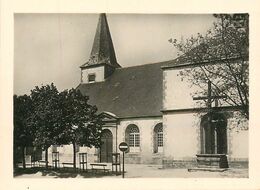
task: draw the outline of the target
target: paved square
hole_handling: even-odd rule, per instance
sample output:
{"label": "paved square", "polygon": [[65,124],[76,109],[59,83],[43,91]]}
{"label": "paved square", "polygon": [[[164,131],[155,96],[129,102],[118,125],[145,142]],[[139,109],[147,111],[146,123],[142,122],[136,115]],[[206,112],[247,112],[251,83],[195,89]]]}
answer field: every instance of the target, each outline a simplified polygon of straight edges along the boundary
{"label": "paved square", "polygon": [[[220,178],[226,177],[231,178],[248,178],[248,169],[244,168],[238,169],[229,169],[223,172],[216,172],[202,171],[190,172],[186,169],[173,169],[175,168],[167,169],[159,169],[162,167],[159,165],[154,165],[132,164],[126,164],[125,167],[126,172],[125,174],[125,178]],[[37,171],[25,174],[19,174],[14,178],[36,178],[40,177],[53,178],[122,178],[122,175],[114,175],[108,174],[104,174],[101,172],[97,174],[92,173],[91,171],[87,173],[76,173],[72,171],[65,171],[62,169],[59,171],[49,171],[47,172],[43,170],[41,171]]]}

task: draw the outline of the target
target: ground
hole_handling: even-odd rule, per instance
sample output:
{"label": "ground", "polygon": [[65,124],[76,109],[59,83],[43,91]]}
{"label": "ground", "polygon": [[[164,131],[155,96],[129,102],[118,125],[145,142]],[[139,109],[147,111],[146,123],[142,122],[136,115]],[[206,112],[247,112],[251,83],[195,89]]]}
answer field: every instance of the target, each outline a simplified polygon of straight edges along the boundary
{"label": "ground", "polygon": [[[222,172],[218,172],[200,171],[190,172],[186,169],[161,169],[161,166],[157,165],[130,164],[125,164],[125,178],[198,178],[220,178],[224,177],[233,178],[248,178],[248,169],[244,168],[236,169],[231,168],[226,171]],[[15,178],[42,178],[40,177],[48,178],[122,178],[122,176],[109,173],[105,175],[103,172],[99,172],[96,174],[90,171],[88,172],[73,172],[73,170],[66,170],[62,169],[56,170],[46,170],[42,168],[29,168],[25,170],[21,169],[14,173]],[[89,165],[88,168],[92,168]],[[110,168],[112,167],[107,167]]]}

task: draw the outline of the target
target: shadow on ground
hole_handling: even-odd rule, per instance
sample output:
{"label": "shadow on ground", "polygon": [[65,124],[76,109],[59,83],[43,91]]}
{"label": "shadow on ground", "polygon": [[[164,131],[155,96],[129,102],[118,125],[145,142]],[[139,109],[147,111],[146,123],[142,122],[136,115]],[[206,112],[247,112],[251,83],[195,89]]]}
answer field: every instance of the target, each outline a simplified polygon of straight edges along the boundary
{"label": "shadow on ground", "polygon": [[72,169],[56,169],[34,168],[27,168],[25,169],[19,168],[14,170],[14,177],[18,177],[24,175],[29,175],[31,174],[36,175],[37,173],[37,177],[43,177],[48,176],[54,178],[74,178],[78,177],[89,178],[100,178],[106,176],[115,176],[115,174],[110,173],[112,172],[107,173],[101,172],[92,172],[91,170],[85,171],[80,171],[77,169],[76,171]]}
{"label": "shadow on ground", "polygon": [[[202,171],[198,171],[190,172],[184,168],[171,168],[163,169],[159,166],[153,165],[154,166],[138,164],[126,164],[125,167],[125,178],[249,178],[248,172],[248,168],[230,168],[225,171],[221,172]],[[106,173],[102,170],[95,172],[89,169],[88,172],[82,172],[78,170],[73,170],[73,168],[64,168],[56,169],[52,168],[46,169],[42,167],[35,167],[31,168],[22,169],[22,168],[15,169],[14,173],[14,177],[21,178],[43,178],[41,177],[50,178],[120,178],[123,176],[117,176],[110,171]]]}

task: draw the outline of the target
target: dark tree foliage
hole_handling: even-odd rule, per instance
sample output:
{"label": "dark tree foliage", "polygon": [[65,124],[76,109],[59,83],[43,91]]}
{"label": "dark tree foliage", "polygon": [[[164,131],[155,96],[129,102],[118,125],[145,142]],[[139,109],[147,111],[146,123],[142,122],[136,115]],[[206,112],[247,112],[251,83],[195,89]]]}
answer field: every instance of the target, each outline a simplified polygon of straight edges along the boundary
{"label": "dark tree foliage", "polygon": [[184,80],[188,80],[192,84],[202,89],[195,93],[200,94],[207,94],[207,82],[211,80],[213,94],[218,95],[224,95],[228,98],[224,99],[225,104],[237,107],[240,109],[240,118],[244,118],[249,119],[249,41],[249,14],[216,14],[215,16],[217,20],[214,24],[213,28],[207,31],[206,35],[199,34],[191,37],[184,41],[184,40],[179,41],[175,39],[171,39],[169,40],[179,52],[179,57],[176,61],[176,64],[190,64],[205,63],[197,67],[191,67],[180,72],[179,74]]}
{"label": "dark tree foliage", "polygon": [[62,116],[61,105],[61,100],[59,96],[59,92],[58,91],[54,84],[43,86],[39,87],[37,85],[31,92],[31,96],[33,108],[33,111],[30,117],[29,123],[31,128],[33,128],[34,134],[34,139],[33,143],[35,147],[40,147],[45,150],[45,154],[46,168],[48,168],[48,148],[52,145],[57,144],[59,136],[61,132],[61,120]]}
{"label": "dark tree foliage", "polygon": [[[79,90],[74,89],[62,91],[60,94],[54,84],[48,85],[39,87],[37,86],[32,90],[30,96],[25,95],[23,96],[14,96],[14,147],[20,146],[23,147],[23,153],[25,147],[30,146],[38,147],[45,151],[46,168],[48,168],[48,148],[52,145],[73,144],[73,158],[74,168],[76,168],[76,145],[91,147],[100,147],[101,141],[102,120],[97,113],[97,108],[88,104],[88,97],[81,94]],[[23,162],[25,168],[25,160],[23,154]]]}
{"label": "dark tree foliage", "polygon": [[32,112],[32,102],[30,96],[25,95],[21,96],[14,95],[13,99],[14,107],[13,117],[14,119],[14,127],[13,138],[14,142],[13,146],[14,150],[14,164],[16,164],[18,160],[17,159],[19,153],[17,152],[18,148],[21,148],[23,167],[24,168],[26,168],[25,157],[25,148],[32,145],[33,139],[33,135],[34,137],[33,131],[28,124],[28,119],[30,116]]}
{"label": "dark tree foliage", "polygon": [[75,89],[67,90],[60,93],[60,96],[62,100],[62,117],[61,122],[62,130],[59,136],[59,143],[64,144],[73,144],[73,165],[76,169],[76,145],[91,147],[99,147],[101,143],[101,132],[102,122],[101,118],[97,114],[97,108],[88,104],[88,97],[83,95],[80,91]]}

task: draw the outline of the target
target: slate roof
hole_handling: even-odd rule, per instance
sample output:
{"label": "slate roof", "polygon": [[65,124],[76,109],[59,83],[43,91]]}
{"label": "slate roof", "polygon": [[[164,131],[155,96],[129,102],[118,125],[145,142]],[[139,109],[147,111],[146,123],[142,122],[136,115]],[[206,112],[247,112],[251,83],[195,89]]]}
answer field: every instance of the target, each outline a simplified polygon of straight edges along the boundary
{"label": "slate roof", "polygon": [[100,14],[95,36],[92,48],[91,54],[89,59],[86,63],[81,66],[81,68],[86,68],[90,66],[101,64],[106,64],[116,68],[121,67],[117,62],[113,44],[108,24],[106,16],[107,15],[103,13],[101,14]]}
{"label": "slate roof", "polygon": [[89,97],[89,103],[98,107],[99,112],[105,111],[110,112],[114,114],[120,118],[135,117],[154,116],[160,116],[162,115],[161,111],[163,107],[162,105],[163,99],[163,72],[161,66],[165,64],[165,61],[160,63],[149,64],[138,66],[129,67],[123,68],[117,68],[112,75],[102,82],[91,83],[85,84],[81,84],[77,87],[81,92]]}

